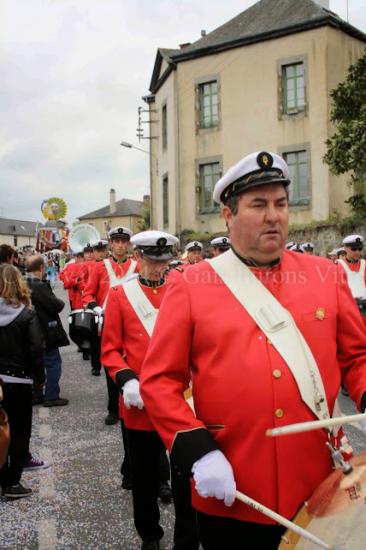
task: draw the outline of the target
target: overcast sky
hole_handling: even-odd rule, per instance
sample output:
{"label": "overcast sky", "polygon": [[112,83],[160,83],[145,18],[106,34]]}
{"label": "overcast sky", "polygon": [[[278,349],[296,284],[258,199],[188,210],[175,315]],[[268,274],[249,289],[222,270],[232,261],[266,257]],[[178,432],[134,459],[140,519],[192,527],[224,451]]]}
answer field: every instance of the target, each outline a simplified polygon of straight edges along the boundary
{"label": "overcast sky", "polygon": [[[53,196],[61,196],[68,204],[67,220],[71,221],[81,215],[108,204],[110,187],[116,188],[117,200],[122,198],[141,199],[149,190],[148,155],[136,150],[122,148],[119,144],[122,139],[148,150],[148,140],[138,142],[136,135],[138,105],[143,105],[141,97],[147,94],[157,47],[173,47],[199,39],[201,30],[211,31],[256,2],[248,0],[0,0],[0,216],[28,220],[42,220],[40,207],[43,200]],[[349,22],[366,32],[366,0],[349,0]],[[346,0],[330,0],[330,8],[346,20]]]}

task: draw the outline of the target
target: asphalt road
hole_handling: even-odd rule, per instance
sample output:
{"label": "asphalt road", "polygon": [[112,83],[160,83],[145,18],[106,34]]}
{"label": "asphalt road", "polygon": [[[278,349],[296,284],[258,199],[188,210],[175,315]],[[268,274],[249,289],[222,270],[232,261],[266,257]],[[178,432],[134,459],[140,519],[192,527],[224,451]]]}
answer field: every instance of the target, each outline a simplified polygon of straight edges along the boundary
{"label": "asphalt road", "polygon": [[[61,396],[70,398],[70,404],[65,407],[45,408],[41,406],[34,407],[34,423],[31,447],[33,454],[50,462],[51,468],[30,473],[25,471],[22,479],[34,490],[31,497],[12,502],[0,498],[0,550],[137,550],[142,546],[133,526],[131,493],[122,489],[119,471],[122,453],[122,443],[119,425],[105,427],[104,420],[106,413],[106,386],[104,377],[91,377],[89,362],[83,361],[74,344],[62,349],[63,371],[61,382]],[[173,505],[161,505],[161,514],[165,535],[161,545],[164,550],[172,548]],[[366,448],[366,436],[352,427],[347,428],[356,453]],[[342,412],[350,414],[356,410],[348,398],[340,396]],[[68,303],[66,294],[58,282],[55,292]],[[61,316],[67,324],[68,305]]]}

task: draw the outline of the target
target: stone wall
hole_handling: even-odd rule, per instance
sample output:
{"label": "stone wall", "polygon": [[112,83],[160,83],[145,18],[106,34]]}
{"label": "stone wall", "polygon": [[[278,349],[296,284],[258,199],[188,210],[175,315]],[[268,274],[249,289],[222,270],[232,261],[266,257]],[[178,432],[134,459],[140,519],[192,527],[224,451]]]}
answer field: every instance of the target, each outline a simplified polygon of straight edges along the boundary
{"label": "stone wall", "polygon": [[347,235],[356,233],[366,237],[366,221],[361,224],[348,224],[320,225],[312,229],[290,229],[288,238],[288,242],[292,240],[298,242],[298,243],[311,242],[315,245],[315,252],[317,255],[326,256],[328,252],[334,248],[341,247],[343,238]]}

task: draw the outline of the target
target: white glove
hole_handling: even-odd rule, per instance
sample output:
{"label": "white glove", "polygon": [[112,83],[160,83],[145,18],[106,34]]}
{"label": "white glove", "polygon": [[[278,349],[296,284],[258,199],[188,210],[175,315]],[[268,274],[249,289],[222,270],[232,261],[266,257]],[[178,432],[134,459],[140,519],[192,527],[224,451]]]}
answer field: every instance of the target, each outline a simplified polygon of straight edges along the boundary
{"label": "white glove", "polygon": [[100,317],[103,312],[103,308],[99,306],[95,306],[93,309],[93,312],[97,314]]}
{"label": "white glove", "polygon": [[236,498],[236,484],[234,479],[232,467],[224,455],[219,449],[208,453],[193,464],[192,471],[195,482],[196,489],[199,495],[204,498],[210,497],[214,497],[220,500],[224,500],[225,506],[231,506]]}
{"label": "white glove", "polygon": [[141,397],[139,389],[140,385],[138,379],[131,379],[124,384],[123,389],[123,395],[124,403],[127,409],[130,409],[132,405],[140,410],[144,408],[144,404]]}

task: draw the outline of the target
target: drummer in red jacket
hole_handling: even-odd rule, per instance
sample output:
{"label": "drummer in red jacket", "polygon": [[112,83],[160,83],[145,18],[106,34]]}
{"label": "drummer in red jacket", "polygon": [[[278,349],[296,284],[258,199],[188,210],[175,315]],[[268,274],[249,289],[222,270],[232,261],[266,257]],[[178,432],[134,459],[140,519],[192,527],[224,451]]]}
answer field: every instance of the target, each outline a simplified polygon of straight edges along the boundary
{"label": "drummer in red jacket", "polygon": [[132,474],[132,486],[135,526],[143,542],[142,549],[154,550],[159,548],[159,541],[163,534],[163,530],[159,523],[160,516],[158,502],[158,495],[161,475],[160,471],[161,453],[166,451],[147,414],[139,392],[139,380],[140,370],[149,344],[157,313],[166,290],[166,270],[173,256],[173,247],[180,241],[172,235],[159,231],[144,231],[132,237],[131,242],[135,247],[135,255],[140,265],[139,275],[133,276],[121,286],[116,286],[110,291],[105,312],[104,326],[102,342],[102,363],[117,385],[122,395],[120,400],[121,414],[126,430]]}
{"label": "drummer in red jacket", "polygon": [[[138,263],[128,257],[132,231],[125,227],[119,226],[110,230],[108,234],[110,244],[111,256],[95,264],[89,275],[87,283],[84,290],[82,298],[84,306],[95,311],[98,315],[102,315],[104,309],[107,301],[108,292],[110,288],[119,285],[136,271]],[[105,419],[106,425],[112,425],[118,423],[118,392],[110,377],[106,374],[107,387],[108,393],[108,414]],[[101,367],[100,355],[101,353],[101,337],[97,336],[91,343],[91,356],[92,374],[96,376],[100,375]]]}
{"label": "drummer in red jacket", "polygon": [[[170,453],[173,466],[180,472],[193,472],[192,499],[197,510],[200,539],[203,549],[242,548],[277,549],[284,529],[256,510],[236,500],[236,489],[290,519],[333,469],[325,431],[316,430],[279,438],[266,438],[265,429],[325,417],[332,413],[342,378],[358,408],[366,407],[366,339],[361,318],[346,283],[338,275],[338,270],[327,259],[284,251],[288,228],[288,187],[290,183],[288,167],[283,159],[274,153],[262,152],[248,155],[228,171],[215,185],[214,195],[228,228],[232,249],[217,257],[186,268],[183,273],[172,272],[140,378],[141,396],[149,415]],[[195,415],[184,400],[183,393],[191,378]]]}

